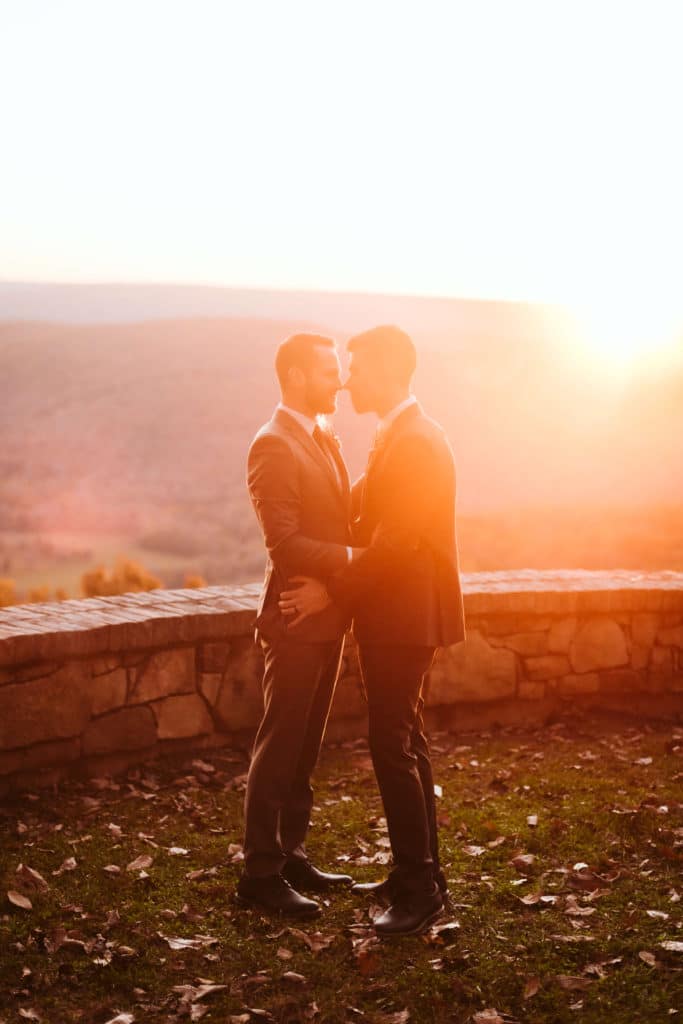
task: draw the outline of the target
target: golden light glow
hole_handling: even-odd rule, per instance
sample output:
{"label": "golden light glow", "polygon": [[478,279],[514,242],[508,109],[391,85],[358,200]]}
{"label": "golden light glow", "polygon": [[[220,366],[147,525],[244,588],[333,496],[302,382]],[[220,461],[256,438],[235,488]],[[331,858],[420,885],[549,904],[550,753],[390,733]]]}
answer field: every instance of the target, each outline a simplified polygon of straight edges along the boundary
{"label": "golden light glow", "polygon": [[616,297],[607,297],[576,309],[580,341],[589,356],[610,364],[613,368],[632,367],[634,363],[650,362],[659,359],[676,346],[683,336],[683,313],[677,302],[664,300],[655,294],[649,295],[641,293]]}
{"label": "golden light glow", "polygon": [[680,57],[679,4],[549,4],[426,0],[419,6],[361,0],[322,4],[313,0],[183,3],[178,0],[120,0],[114,5],[81,0],[5,0],[0,89],[5,96],[0,189],[7,200],[0,216],[0,279],[152,281],[383,292],[573,303],[607,287],[620,301],[591,306],[589,321],[596,351],[617,360],[642,351],[660,322],[647,290],[635,313],[625,311],[648,273],[676,273],[683,234],[683,153],[677,129],[683,73]]}

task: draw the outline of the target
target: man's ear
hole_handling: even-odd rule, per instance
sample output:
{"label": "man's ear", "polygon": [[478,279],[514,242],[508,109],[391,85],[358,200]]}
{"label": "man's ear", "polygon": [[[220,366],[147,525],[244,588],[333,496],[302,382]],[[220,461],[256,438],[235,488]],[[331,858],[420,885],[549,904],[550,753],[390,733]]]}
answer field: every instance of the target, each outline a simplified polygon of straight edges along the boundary
{"label": "man's ear", "polygon": [[290,384],[297,388],[302,388],[305,384],[306,379],[304,371],[299,367],[289,367],[288,376]]}

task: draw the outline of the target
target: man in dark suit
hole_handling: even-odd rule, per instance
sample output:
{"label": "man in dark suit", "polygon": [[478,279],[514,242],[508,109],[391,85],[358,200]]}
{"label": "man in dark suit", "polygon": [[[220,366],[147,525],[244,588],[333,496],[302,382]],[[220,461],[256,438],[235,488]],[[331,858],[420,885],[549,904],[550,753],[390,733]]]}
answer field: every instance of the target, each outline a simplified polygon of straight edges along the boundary
{"label": "man in dark suit", "polygon": [[424,734],[422,685],[437,648],[464,640],[464,620],[455,531],[455,471],[451,448],[442,427],[427,417],[409,389],[416,364],[416,352],[410,337],[396,327],[379,327],[352,338],[347,345],[351,358],[347,387],[356,412],[376,411],[381,421],[364,476],[354,486],[353,546],[362,549],[351,562],[341,566],[328,580],[296,580],[302,586],[282,592],[281,607],[294,629],[301,628],[307,616],[335,608],[352,617],[369,712],[369,744],[390,834],[394,866],[386,882],[354,886],[389,905],[374,925],[382,935],[416,934],[424,930],[440,914],[448,887],[439,863],[434,787],[428,745]]}
{"label": "man in dark suit", "polygon": [[318,903],[299,894],[298,889],[322,893],[334,885],[352,883],[350,876],[328,874],[316,868],[307,858],[305,844],[312,804],[311,773],[317,761],[338,674],[345,632],[351,619],[341,606],[329,606],[289,629],[277,603],[288,578],[300,574],[326,578],[349,563],[354,554],[350,546],[350,491],[347,471],[334,434],[316,422],[316,417],[334,412],[341,383],[339,361],[334,341],[321,335],[301,334],[289,338],[278,349],[275,365],[283,397],[271,420],[258,431],[248,454],[248,490],[261,527],[269,558],[257,618],[257,636],[265,655],[263,716],[255,741],[246,788],[245,807],[244,872],[237,885],[237,903],[301,917],[320,913]]}

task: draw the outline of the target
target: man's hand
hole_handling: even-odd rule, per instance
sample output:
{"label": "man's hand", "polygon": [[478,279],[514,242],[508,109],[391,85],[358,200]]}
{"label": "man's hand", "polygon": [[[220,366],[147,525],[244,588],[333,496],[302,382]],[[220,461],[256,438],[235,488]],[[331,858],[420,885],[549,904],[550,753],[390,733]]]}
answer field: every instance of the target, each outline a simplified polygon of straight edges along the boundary
{"label": "man's hand", "polygon": [[298,625],[311,615],[319,613],[329,607],[332,603],[326,588],[319,580],[303,576],[294,576],[288,582],[301,584],[295,589],[281,592],[279,602],[280,612],[289,619],[288,630]]}

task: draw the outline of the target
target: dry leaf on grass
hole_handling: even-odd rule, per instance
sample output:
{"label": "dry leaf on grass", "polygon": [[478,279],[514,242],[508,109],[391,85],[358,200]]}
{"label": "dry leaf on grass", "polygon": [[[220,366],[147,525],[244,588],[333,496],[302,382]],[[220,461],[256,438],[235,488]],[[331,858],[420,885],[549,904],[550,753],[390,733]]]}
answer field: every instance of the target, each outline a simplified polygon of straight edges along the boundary
{"label": "dry leaf on grass", "polygon": [[310,935],[301,929],[291,928],[286,929],[292,936],[298,938],[305,943],[312,952],[317,953],[329,947],[335,940],[335,935],[324,935],[318,931]]}
{"label": "dry leaf on grass", "polygon": [[198,934],[191,938],[167,936],[160,932],[157,932],[158,937],[167,943],[172,950],[201,949],[213,946],[218,944],[218,939],[210,936],[202,935]]}
{"label": "dry leaf on grass", "polygon": [[75,870],[77,866],[77,860],[73,857],[69,857],[64,860],[58,869],[52,872],[52,875],[56,877],[68,872]]}
{"label": "dry leaf on grass", "polygon": [[526,980],[523,993],[523,999],[526,1000],[531,998],[537,994],[540,988],[540,978],[537,976],[532,976]]}
{"label": "dry leaf on grass", "polygon": [[515,867],[518,872],[522,874],[528,874],[535,864],[537,858],[532,854],[520,854],[511,859],[510,864]]}
{"label": "dry leaf on grass", "polygon": [[307,980],[305,976],[299,973],[291,971],[283,972],[282,978],[283,980],[297,984],[305,984]]}
{"label": "dry leaf on grass", "polygon": [[558,974],[555,978],[561,988],[567,991],[585,991],[592,985],[592,981],[586,978],[568,975]]}
{"label": "dry leaf on grass", "polygon": [[31,910],[33,909],[31,901],[28,897],[14,890],[9,890],[7,893],[7,897],[10,903],[21,909],[27,910]]}
{"label": "dry leaf on grass", "polygon": [[494,1008],[487,1008],[482,1011],[477,1012],[472,1016],[473,1024],[505,1024],[505,1021],[498,1011]]}
{"label": "dry leaf on grass", "polygon": [[596,912],[596,908],[581,906],[577,903],[577,899],[574,895],[570,894],[566,897],[566,901],[564,913],[571,916],[581,916],[579,917],[590,916]]}
{"label": "dry leaf on grass", "polygon": [[126,870],[129,872],[144,870],[153,865],[153,856],[145,854],[139,856],[127,865]]}
{"label": "dry leaf on grass", "polygon": [[41,892],[47,892],[49,889],[49,885],[40,873],[27,865],[20,863],[15,872],[17,879],[26,887]]}

